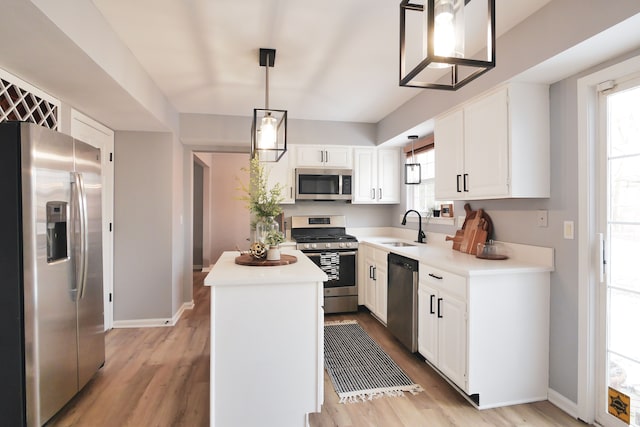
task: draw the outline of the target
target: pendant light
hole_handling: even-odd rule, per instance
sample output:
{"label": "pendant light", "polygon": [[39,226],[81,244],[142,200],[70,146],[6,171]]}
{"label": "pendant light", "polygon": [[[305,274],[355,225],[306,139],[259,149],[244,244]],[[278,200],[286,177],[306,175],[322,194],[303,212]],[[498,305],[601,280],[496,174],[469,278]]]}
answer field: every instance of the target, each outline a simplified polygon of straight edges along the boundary
{"label": "pendant light", "polygon": [[415,185],[421,183],[421,166],[419,163],[415,163],[414,150],[414,141],[419,137],[416,135],[411,135],[407,137],[411,140],[411,163],[405,163],[405,184],[410,185]]}
{"label": "pendant light", "polygon": [[400,86],[450,90],[456,90],[495,67],[495,0],[413,0],[402,0],[400,4]]}
{"label": "pendant light", "polygon": [[286,141],[287,133],[287,110],[277,110],[269,108],[269,68],[274,66],[275,61],[276,49],[259,48],[259,65],[265,67],[265,109],[254,109],[251,134],[251,158],[257,158],[261,161],[272,162],[277,162],[283,156],[287,149]]}

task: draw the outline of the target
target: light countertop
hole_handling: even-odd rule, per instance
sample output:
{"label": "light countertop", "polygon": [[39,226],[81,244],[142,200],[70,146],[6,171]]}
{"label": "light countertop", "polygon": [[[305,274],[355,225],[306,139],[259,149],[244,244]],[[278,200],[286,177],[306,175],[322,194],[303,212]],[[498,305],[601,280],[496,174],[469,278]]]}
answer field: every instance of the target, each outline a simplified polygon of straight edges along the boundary
{"label": "light countertop", "polygon": [[240,253],[236,251],[227,251],[222,254],[205,279],[204,284],[208,286],[223,286],[244,285],[248,284],[257,285],[296,283],[323,282],[327,280],[327,275],[307,257],[301,252],[295,249],[283,248],[281,253],[297,257],[297,262],[292,264],[280,266],[247,266],[235,264],[235,259]]}
{"label": "light countertop", "polygon": [[[466,277],[484,275],[550,272],[554,270],[553,257],[553,249],[525,245],[503,244],[509,258],[505,260],[488,260],[476,258],[475,255],[463,253],[453,250],[451,242],[445,242],[443,238],[433,234],[429,234],[426,244],[417,243],[409,239],[386,236],[375,236],[359,237],[359,241],[418,261],[433,267]],[[409,243],[416,246],[395,247],[385,243],[398,241]]]}

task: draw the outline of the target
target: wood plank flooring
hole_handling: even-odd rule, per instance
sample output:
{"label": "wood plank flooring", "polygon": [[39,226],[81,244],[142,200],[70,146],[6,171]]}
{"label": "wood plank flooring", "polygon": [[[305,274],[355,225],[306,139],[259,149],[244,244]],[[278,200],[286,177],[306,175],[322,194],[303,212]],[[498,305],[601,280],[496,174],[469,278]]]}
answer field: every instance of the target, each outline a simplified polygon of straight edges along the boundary
{"label": "wood plank flooring", "polygon": [[[210,311],[209,288],[202,286],[206,273],[194,273],[194,309],[186,311],[176,326],[165,328],[116,329],[108,332],[106,338],[106,364],[92,381],[46,425],[52,427],[203,427],[209,425],[209,361]],[[327,320],[357,319],[361,325],[402,368],[416,382],[422,385],[425,391],[414,396],[383,398],[356,404],[340,404],[329,379],[325,373],[325,400],[322,413],[310,415],[311,427],[334,426],[338,427],[361,426],[389,427],[400,426],[462,426],[551,426],[555,427],[582,426],[586,424],[572,418],[548,402],[543,402],[482,411],[476,410],[447,383],[418,357],[409,353],[368,312],[345,315],[328,315]],[[270,426],[267,419],[263,426]]]}

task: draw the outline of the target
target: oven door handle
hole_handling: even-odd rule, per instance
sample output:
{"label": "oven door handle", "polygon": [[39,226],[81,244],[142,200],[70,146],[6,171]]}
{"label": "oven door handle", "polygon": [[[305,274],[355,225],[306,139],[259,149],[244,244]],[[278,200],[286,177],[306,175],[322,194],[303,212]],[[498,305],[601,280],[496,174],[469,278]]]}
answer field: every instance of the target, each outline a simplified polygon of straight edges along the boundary
{"label": "oven door handle", "polygon": [[357,251],[351,251],[345,252],[326,250],[328,251],[318,252],[302,252],[309,257],[315,257],[319,256],[324,253],[326,253],[337,252],[340,256],[344,256],[357,255]]}

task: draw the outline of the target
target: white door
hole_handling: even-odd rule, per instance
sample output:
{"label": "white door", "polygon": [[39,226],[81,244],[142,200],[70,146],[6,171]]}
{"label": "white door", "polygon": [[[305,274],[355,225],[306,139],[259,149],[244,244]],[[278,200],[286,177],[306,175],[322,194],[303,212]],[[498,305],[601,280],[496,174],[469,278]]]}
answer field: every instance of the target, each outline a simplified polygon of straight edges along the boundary
{"label": "white door", "polygon": [[640,78],[623,82],[609,82],[613,88],[600,95],[600,115],[601,119],[599,191],[599,214],[598,227],[602,237],[601,254],[601,281],[597,294],[597,302],[599,311],[596,368],[596,420],[605,427],[629,425],[640,426],[640,335],[637,330],[640,323],[640,271],[637,267],[638,249],[640,242]]}
{"label": "white door", "polygon": [[97,122],[77,111],[72,109],[71,116],[71,136],[100,149],[102,154],[102,213],[103,231],[102,235],[103,249],[103,280],[104,302],[104,324],[105,330],[112,329],[113,320],[113,221],[114,193],[113,189],[114,175],[113,157],[114,149],[114,132]]}

